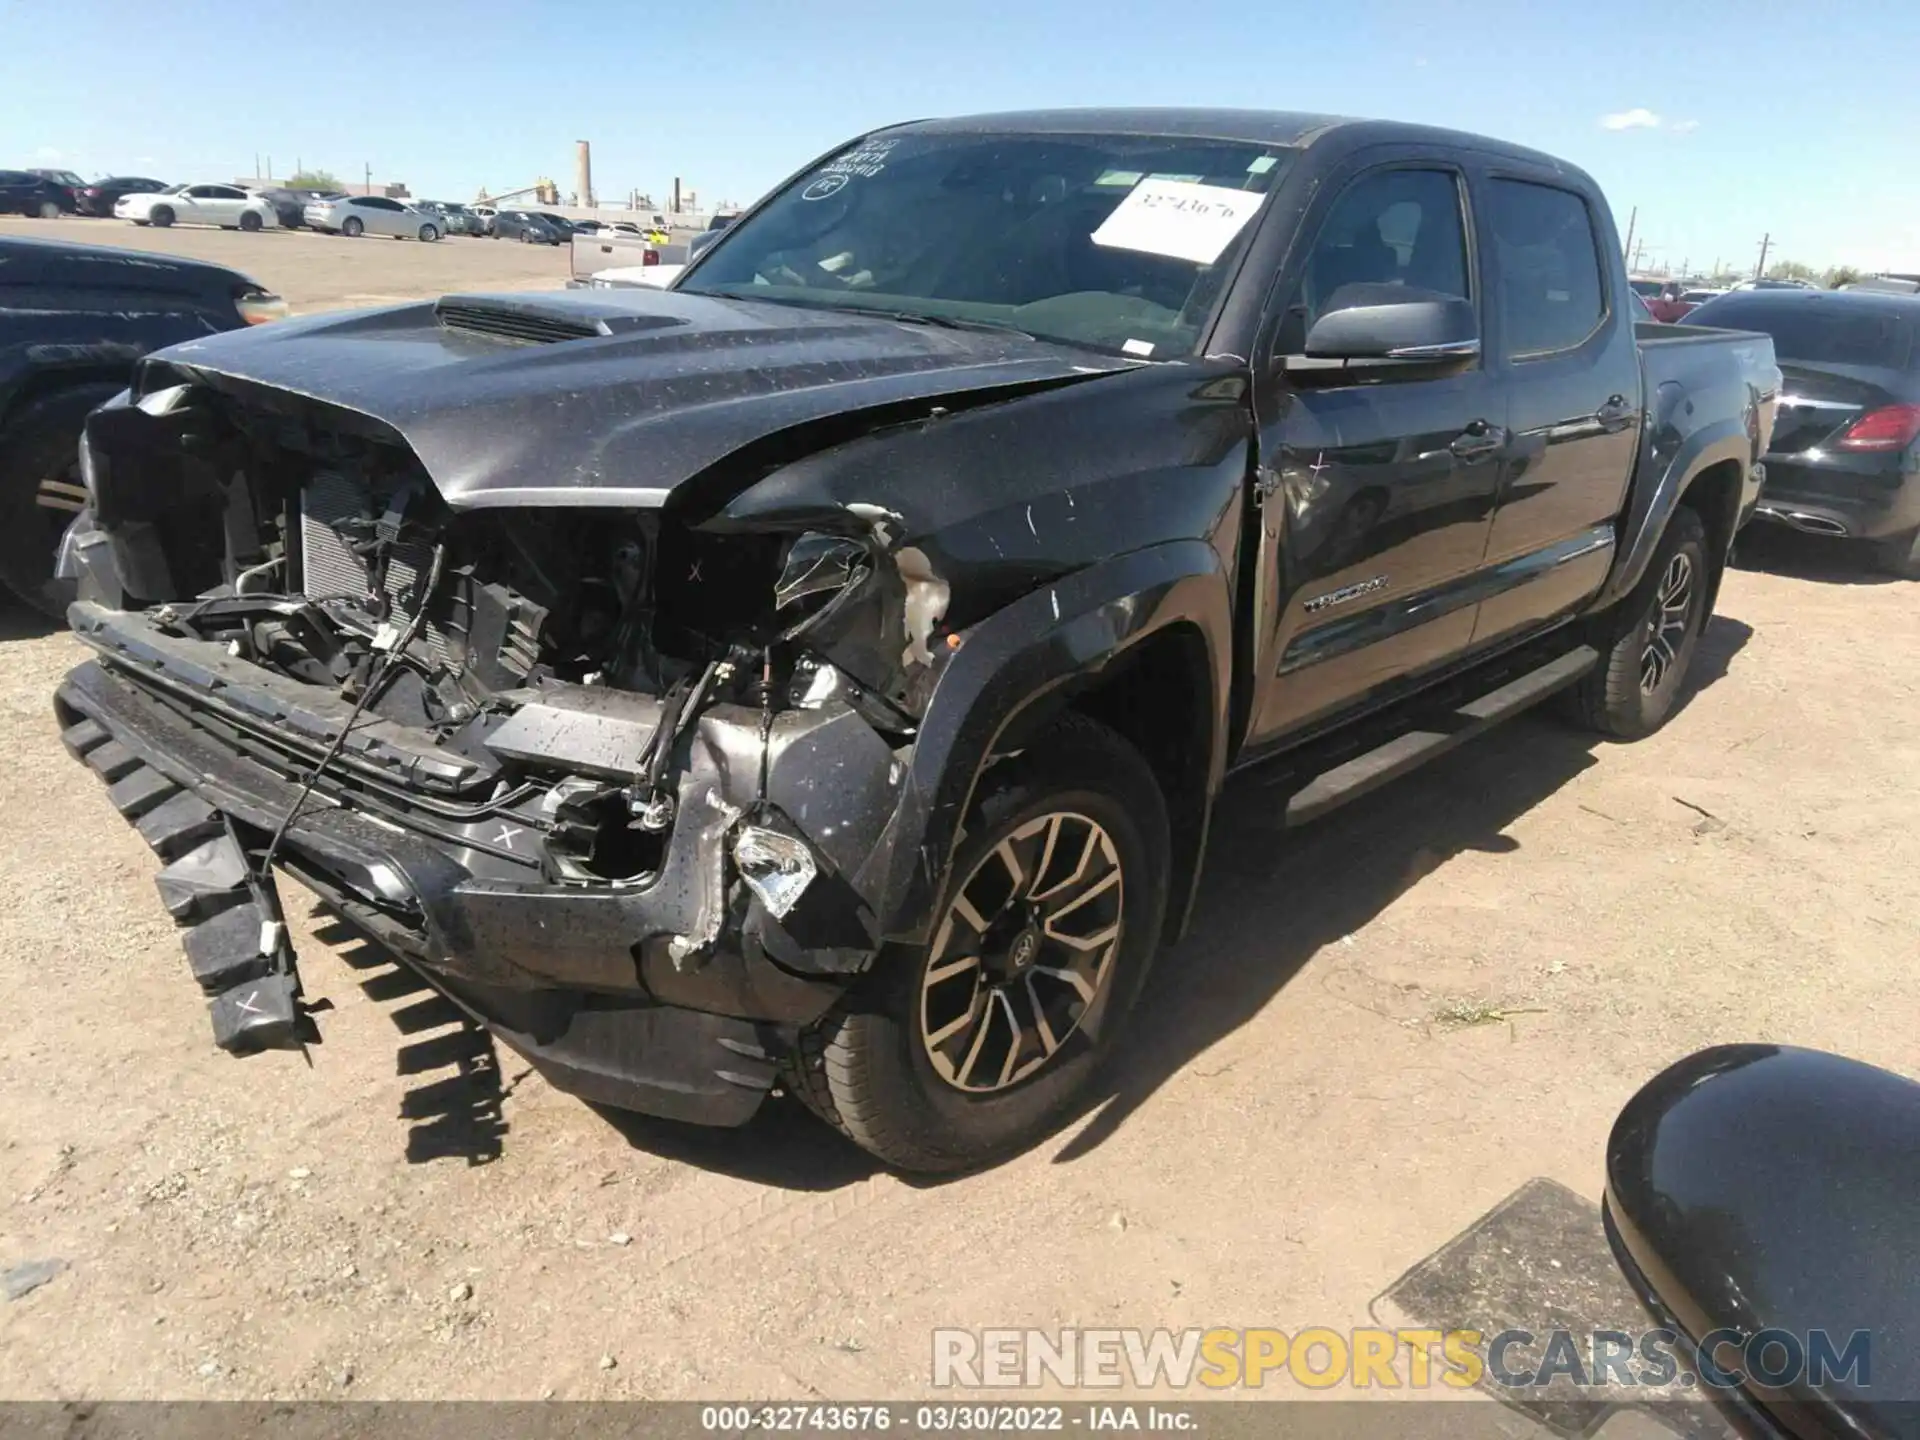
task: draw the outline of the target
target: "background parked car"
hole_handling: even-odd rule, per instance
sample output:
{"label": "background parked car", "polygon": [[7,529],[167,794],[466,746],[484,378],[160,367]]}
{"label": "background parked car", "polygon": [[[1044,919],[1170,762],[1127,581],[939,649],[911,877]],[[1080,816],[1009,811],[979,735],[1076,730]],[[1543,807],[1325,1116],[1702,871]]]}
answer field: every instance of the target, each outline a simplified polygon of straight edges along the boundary
{"label": "background parked car", "polygon": [[180,184],[156,193],[125,194],[114,206],[114,215],[136,224],[165,228],[176,223],[236,228],[250,232],[278,226],[277,214],[269,201],[249,194],[244,188],[228,184]]}
{"label": "background parked car", "polygon": [[481,221],[481,227],[478,233],[485,235],[492,235],[494,222],[498,212],[498,208],[490,205],[475,205],[470,208],[470,213]]}
{"label": "background parked car", "polygon": [[369,234],[436,242],[445,232],[445,221],[438,214],[417,210],[397,200],[380,196],[344,196],[337,199],[313,201],[304,210],[305,224],[316,230],[352,237]]}
{"label": "background parked car", "polygon": [[76,205],[79,213],[107,218],[113,215],[115,205],[125,194],[154,193],[167,189],[167,182],[144,177],[118,176],[103,179],[81,187],[76,193]]}
{"label": "background parked car", "polygon": [[87,183],[78,173],[71,170],[42,168],[30,168],[27,173],[35,175],[47,180],[65,192],[67,203],[63,208],[70,212],[78,209],[78,193]]}
{"label": "background parked car", "polygon": [[438,219],[443,235],[467,234],[474,235],[485,233],[477,217],[463,205],[457,203],[426,200],[415,200],[410,203],[413,209]]}
{"label": "background parked car", "polygon": [[30,171],[0,170],[0,214],[17,214],[47,219],[53,219],[72,210],[71,193],[67,188]]}
{"label": "background parked car", "polygon": [[573,232],[571,225],[560,217],[538,212],[503,210],[496,215],[491,233],[495,239],[519,240],[528,243],[559,245],[570,241]]}
{"label": "background parked car", "polygon": [[1788,286],[1734,291],[1693,310],[1682,323],[1770,334],[1785,383],[1778,403],[1758,516],[1811,534],[1869,540],[1881,569],[1904,578],[1920,580],[1920,296],[1857,291],[1829,292]]}
{"label": "background parked car", "polygon": [[64,530],[84,505],[86,492],[77,471],[77,444],[85,414],[127,385],[137,358],[162,346],[279,317],[287,307],[248,277],[225,267],[170,256],[43,240],[0,238],[0,583],[48,614],[62,614],[72,588],[54,580],[54,555]]}
{"label": "background parked car", "polygon": [[307,205],[317,199],[330,199],[343,197],[345,192],[307,188],[281,187],[259,187],[250,192],[272,205],[279,224],[284,228],[304,228],[304,210]]}

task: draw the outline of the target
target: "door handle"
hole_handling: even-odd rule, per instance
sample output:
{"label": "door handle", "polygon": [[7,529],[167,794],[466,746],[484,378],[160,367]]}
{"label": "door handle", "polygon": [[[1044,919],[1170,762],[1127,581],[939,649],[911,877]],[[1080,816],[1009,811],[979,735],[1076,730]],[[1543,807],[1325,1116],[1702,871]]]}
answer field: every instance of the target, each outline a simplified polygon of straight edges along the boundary
{"label": "door handle", "polygon": [[1471,463],[1488,457],[1504,449],[1510,437],[1506,429],[1483,420],[1474,420],[1450,444],[1449,449],[1456,458]]}
{"label": "door handle", "polygon": [[1595,419],[1606,431],[1617,431],[1625,428],[1632,422],[1637,408],[1623,395],[1613,394],[1595,412]]}

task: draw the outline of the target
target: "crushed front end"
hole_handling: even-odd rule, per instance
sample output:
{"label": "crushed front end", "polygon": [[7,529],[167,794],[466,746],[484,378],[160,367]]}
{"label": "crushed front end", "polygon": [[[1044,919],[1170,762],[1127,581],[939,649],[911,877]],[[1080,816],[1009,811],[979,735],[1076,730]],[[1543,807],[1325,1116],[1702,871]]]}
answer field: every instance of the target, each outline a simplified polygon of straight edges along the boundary
{"label": "crushed front end", "polygon": [[352,926],[396,954],[565,1089],[594,1101],[703,1123],[740,1124],[757,1109],[799,1031],[822,1016],[877,953],[876,895],[941,602],[914,571],[861,532],[706,533],[674,510],[561,504],[454,511],[396,431],[356,413],[276,390],[181,380],[95,413],[84,452],[93,530],[76,538],[83,591],[69,618],[95,656],[68,675],[55,700],[65,740],[165,863],[157,882],[210,1004],[217,1042],[240,1054],[314,1039],[273,876],[289,872]]}

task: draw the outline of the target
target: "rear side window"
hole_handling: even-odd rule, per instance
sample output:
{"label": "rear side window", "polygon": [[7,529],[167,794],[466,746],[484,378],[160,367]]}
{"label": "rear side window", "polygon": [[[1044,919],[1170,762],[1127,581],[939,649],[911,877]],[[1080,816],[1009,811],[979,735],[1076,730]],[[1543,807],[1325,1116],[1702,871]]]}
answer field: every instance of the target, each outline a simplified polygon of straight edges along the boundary
{"label": "rear side window", "polygon": [[1575,193],[1553,187],[1512,180],[1494,180],[1490,186],[1488,224],[1499,266],[1498,283],[1508,352],[1517,357],[1543,355],[1575,348],[1595,332],[1605,315],[1605,293],[1597,235],[1586,202]]}
{"label": "rear side window", "polygon": [[1784,361],[1898,370],[1920,368],[1920,354],[1916,354],[1914,317],[1877,306],[1803,300],[1795,297],[1777,299],[1750,294],[1724,297],[1687,314],[1687,323],[1765,333],[1772,336],[1777,358]]}

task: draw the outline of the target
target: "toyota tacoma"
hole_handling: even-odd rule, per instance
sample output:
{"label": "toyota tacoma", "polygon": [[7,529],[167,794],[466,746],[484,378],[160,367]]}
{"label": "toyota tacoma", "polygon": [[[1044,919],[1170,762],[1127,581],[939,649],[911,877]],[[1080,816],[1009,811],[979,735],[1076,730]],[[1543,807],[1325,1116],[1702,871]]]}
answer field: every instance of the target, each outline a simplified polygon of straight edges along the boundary
{"label": "toyota tacoma", "polygon": [[288,873],[566,1089],[595,1102],[715,1125],[741,1124],[780,1086],[895,1167],[951,1171],[1016,1152],[1069,1116],[1193,897],[1215,797],[1236,773],[1258,765],[1290,821],[1302,823],[1549,695],[1591,730],[1628,740],[1658,729],[1678,704],[1735,535],[1755,506],[1780,378],[1767,336],[1634,324],[1615,225],[1591,179],[1553,158],[1493,140],[1399,124],[1286,114],[1179,110],[1034,113],[911,123],[865,135],[808,165],[734,223],[667,288],[457,296],[198,339],[153,355],[86,427],[74,631],[94,653],[57,691],[63,738],[152,847],[219,1045],[241,1054],[315,1039],[276,886]]}

